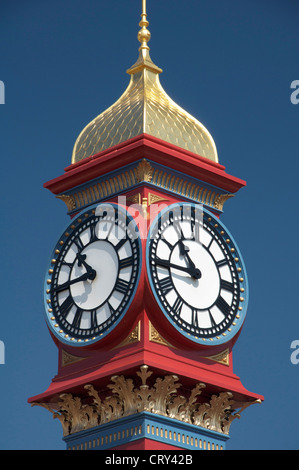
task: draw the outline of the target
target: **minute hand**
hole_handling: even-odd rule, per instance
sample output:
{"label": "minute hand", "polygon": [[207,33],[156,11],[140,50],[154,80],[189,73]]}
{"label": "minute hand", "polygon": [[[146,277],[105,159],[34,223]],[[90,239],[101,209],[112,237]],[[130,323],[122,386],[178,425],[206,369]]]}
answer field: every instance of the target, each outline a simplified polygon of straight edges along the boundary
{"label": "minute hand", "polygon": [[155,258],[155,260],[156,264],[170,268],[177,269],[186,272],[191,276],[197,278],[198,278],[199,274],[199,270],[191,266],[187,267],[179,265],[174,264],[166,260],[163,260],[159,258]]}
{"label": "minute hand", "polygon": [[56,292],[67,289],[69,286],[74,284],[75,283],[87,280],[88,279],[92,280],[93,277],[95,272],[94,271],[92,272],[88,272],[77,278],[66,282],[52,289],[53,292]]}

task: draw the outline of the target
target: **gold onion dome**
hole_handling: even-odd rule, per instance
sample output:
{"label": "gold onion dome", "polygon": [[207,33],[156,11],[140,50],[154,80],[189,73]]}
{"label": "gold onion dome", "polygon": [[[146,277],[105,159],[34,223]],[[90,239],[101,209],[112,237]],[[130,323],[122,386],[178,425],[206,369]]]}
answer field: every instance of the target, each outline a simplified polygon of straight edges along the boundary
{"label": "gold onion dome", "polygon": [[148,43],[151,36],[149,31],[145,4],[145,0],[143,0],[143,11],[140,24],[141,29],[138,34],[138,39],[141,44],[138,61],[126,72],[132,76],[129,85],[121,97],[110,107],[92,121],[82,130],[75,143],[72,156],[72,163],[75,163],[142,134],[147,134],[194,153],[218,163],[218,158],[216,146],[212,137],[206,128],[196,119],[175,103],[166,93],[160,83],[159,74],[163,71],[153,63],[150,57]]}

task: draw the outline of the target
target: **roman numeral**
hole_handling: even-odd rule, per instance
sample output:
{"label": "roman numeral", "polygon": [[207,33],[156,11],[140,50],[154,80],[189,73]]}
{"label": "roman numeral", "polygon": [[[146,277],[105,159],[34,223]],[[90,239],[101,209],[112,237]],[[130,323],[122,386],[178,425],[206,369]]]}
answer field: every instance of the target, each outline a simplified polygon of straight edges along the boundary
{"label": "roman numeral", "polygon": [[174,249],[173,248],[173,245],[165,238],[164,238],[162,234],[161,240],[167,245],[170,250]]}
{"label": "roman numeral", "polygon": [[192,309],[192,313],[191,320],[192,324],[194,327],[198,327],[198,310],[194,309]]}
{"label": "roman numeral", "polygon": [[[107,229],[106,241],[108,238],[109,240],[110,235],[112,231],[115,226],[116,225],[112,222],[110,222],[110,226],[109,229]],[[109,226],[109,222],[106,222],[106,226],[108,226]],[[105,231],[106,229],[106,228],[105,226]]]}
{"label": "roman numeral", "polygon": [[73,299],[71,295],[69,295],[60,306],[59,308],[60,314],[60,316],[65,318],[73,305],[74,305]]}
{"label": "roman numeral", "polygon": [[78,308],[75,315],[72,323],[72,327],[75,329],[81,328],[80,327],[81,321],[83,312],[84,311],[79,308]]}
{"label": "roman numeral", "polygon": [[110,313],[111,316],[115,314],[116,311],[108,301],[107,303]]}
{"label": "roman numeral", "polygon": [[221,260],[216,262],[217,267],[219,268],[224,266],[227,265],[227,261],[225,258]]}
{"label": "roman numeral", "polygon": [[[207,247],[208,250],[210,250],[211,246],[214,241],[213,237],[212,236],[211,239]],[[216,264],[218,265],[217,262]]]}
{"label": "roman numeral", "polygon": [[173,284],[171,279],[170,276],[168,277],[166,277],[160,280],[159,281],[159,286],[161,290],[163,295],[166,296],[173,288]]}
{"label": "roman numeral", "polygon": [[90,241],[91,243],[97,240],[98,239],[96,235],[96,222],[94,222],[90,227]]}
{"label": "roman numeral", "polygon": [[78,249],[78,252],[81,252],[84,247],[84,246],[80,237],[79,237],[75,239],[74,242]]}
{"label": "roman numeral", "polygon": [[225,280],[221,279],[220,284],[221,289],[228,290],[226,291],[232,292],[234,291],[234,287],[233,283],[229,282]]}
{"label": "roman numeral", "polygon": [[174,228],[178,236],[178,239],[181,240],[185,240],[185,238],[181,227],[179,222],[177,221],[173,221],[172,225]]}
{"label": "roman numeral", "polygon": [[63,261],[62,264],[62,266],[66,266],[70,268],[72,268],[73,264],[68,262]]}
{"label": "roman numeral", "polygon": [[191,222],[191,228],[192,240],[199,242],[200,242],[200,224],[197,222],[196,221],[192,223],[192,220]]}
{"label": "roman numeral", "polygon": [[194,240],[195,239],[195,235],[194,230],[196,224],[195,215],[195,207],[193,206],[191,206],[191,222],[190,220],[191,226],[191,232],[193,236]]}
{"label": "roman numeral", "polygon": [[93,310],[90,312],[91,316],[91,324],[90,328],[92,329],[94,329],[98,326],[97,319],[97,314],[96,310]]}
{"label": "roman numeral", "polygon": [[133,263],[133,257],[131,256],[132,257],[128,257],[120,260],[119,263],[119,268],[121,269],[131,266]]}
{"label": "roman numeral", "polygon": [[180,315],[182,309],[183,303],[183,299],[182,301],[181,297],[177,297],[176,301],[175,301],[173,306],[172,307],[173,312],[177,315]]}
{"label": "roman numeral", "polygon": [[129,286],[129,282],[122,279],[118,278],[116,283],[115,286],[115,290],[123,294],[126,294],[128,290]]}
{"label": "roman numeral", "polygon": [[218,326],[217,325],[210,311],[211,310],[208,310],[211,323],[212,326],[214,327]]}
{"label": "roman numeral", "polygon": [[115,248],[117,251],[126,243],[127,239],[125,236],[123,239],[121,239],[115,247]]}
{"label": "roman numeral", "polygon": [[220,295],[217,300],[215,305],[217,306],[222,313],[226,316],[229,314],[230,310],[230,306]]}

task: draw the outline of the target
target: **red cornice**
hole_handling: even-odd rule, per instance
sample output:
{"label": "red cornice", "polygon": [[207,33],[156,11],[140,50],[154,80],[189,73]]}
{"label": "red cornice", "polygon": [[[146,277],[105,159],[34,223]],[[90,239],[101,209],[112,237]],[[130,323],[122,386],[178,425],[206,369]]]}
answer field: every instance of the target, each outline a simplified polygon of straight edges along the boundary
{"label": "red cornice", "polygon": [[83,160],[66,167],[64,174],[45,183],[44,187],[48,189],[55,194],[60,194],[82,184],[127,165],[144,158],[148,159],[152,161],[201,180],[225,190],[229,192],[234,193],[246,185],[246,182],[240,179],[226,173],[224,166],[188,151],[146,134],[141,135]]}

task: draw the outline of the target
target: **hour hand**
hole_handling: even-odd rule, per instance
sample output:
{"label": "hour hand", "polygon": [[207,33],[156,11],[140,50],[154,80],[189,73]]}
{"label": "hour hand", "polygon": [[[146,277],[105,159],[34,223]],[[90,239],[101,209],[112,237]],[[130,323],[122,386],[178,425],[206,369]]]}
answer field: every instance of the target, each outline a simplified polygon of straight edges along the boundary
{"label": "hour hand", "polygon": [[191,260],[188,254],[188,252],[191,250],[185,245],[184,244],[182,240],[179,240],[180,255],[182,256],[186,256],[188,258],[189,264],[194,266],[194,264]]}
{"label": "hour hand", "polygon": [[84,265],[88,273],[91,273],[93,270],[90,265],[89,266],[85,260],[87,256],[80,253],[77,254],[78,262],[78,266]]}
{"label": "hour hand", "polygon": [[167,260],[163,260],[159,258],[155,258],[155,260],[156,264],[169,268],[177,269],[183,271],[183,272],[187,272],[190,276],[196,278],[194,279],[199,279],[201,276],[201,274],[199,270],[194,267],[190,266],[188,266],[188,267],[175,264]]}
{"label": "hour hand", "polygon": [[183,256],[185,256],[189,264],[189,267],[192,267],[193,269],[197,269],[198,272],[200,272],[195,266],[194,262],[191,259],[188,253],[190,250],[183,242],[184,238],[185,240],[182,229],[176,226],[176,224],[174,224],[174,227],[177,232],[179,238],[178,239],[178,243],[180,251],[180,255]]}

